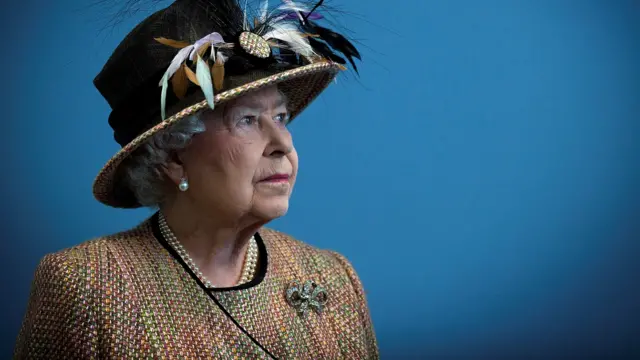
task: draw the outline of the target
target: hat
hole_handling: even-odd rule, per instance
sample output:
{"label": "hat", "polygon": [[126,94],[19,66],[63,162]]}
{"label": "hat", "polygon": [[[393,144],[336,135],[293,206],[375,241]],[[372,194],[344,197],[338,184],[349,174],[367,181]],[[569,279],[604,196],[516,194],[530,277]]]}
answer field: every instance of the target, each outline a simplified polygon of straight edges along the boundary
{"label": "hat", "polygon": [[327,87],[348,62],[357,71],[353,58],[361,59],[357,49],[343,36],[315,22],[322,20],[323,1],[311,4],[283,0],[277,7],[269,8],[267,0],[253,13],[247,8],[242,8],[236,0],[177,0],[167,7],[146,18],[129,33],[116,49],[94,81],[96,87],[111,107],[109,123],[114,132],[114,138],[122,147],[99,172],[93,184],[93,193],[97,200],[109,206],[121,208],[136,208],[141,206],[125,183],[122,175],[123,161],[151,137],[186,117],[204,109],[214,109],[217,105],[253,91],[276,84],[287,98],[290,120],[294,118]]}

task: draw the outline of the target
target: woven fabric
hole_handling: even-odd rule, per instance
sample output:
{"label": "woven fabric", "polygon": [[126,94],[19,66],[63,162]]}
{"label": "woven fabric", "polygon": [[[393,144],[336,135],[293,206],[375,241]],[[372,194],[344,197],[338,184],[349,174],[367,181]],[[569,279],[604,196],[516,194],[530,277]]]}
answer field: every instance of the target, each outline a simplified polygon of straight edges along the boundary
{"label": "woven fabric", "polygon": [[[179,261],[154,236],[152,220],[147,220],[133,230],[89,241],[75,247],[45,256],[37,268],[25,319],[17,341],[15,359],[136,359],[269,359],[268,355],[234,324],[222,311]],[[212,291],[214,295],[235,320],[265,348],[279,359],[377,359],[379,355],[362,285],[350,263],[338,253],[315,249],[284,234],[263,228],[259,233],[266,249],[267,265],[263,280],[254,286],[245,289]],[[326,289],[328,296],[326,307],[321,313],[311,311],[303,318],[286,302],[285,292],[291,282],[313,280]]]}

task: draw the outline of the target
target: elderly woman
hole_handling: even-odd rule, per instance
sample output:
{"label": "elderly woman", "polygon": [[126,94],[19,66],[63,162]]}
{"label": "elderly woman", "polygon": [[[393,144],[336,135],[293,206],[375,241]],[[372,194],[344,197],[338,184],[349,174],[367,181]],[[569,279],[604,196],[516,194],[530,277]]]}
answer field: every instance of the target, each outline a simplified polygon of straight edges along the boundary
{"label": "elderly woman", "polygon": [[344,68],[345,59],[359,58],[357,51],[343,36],[316,24],[324,7],[286,2],[271,11],[264,6],[252,20],[247,11],[231,0],[179,0],[145,19],[124,39],[94,82],[112,108],[109,122],[122,149],[103,167],[94,184],[94,194],[101,203],[118,208],[156,207],[160,210],[134,229],[98,239],[44,257],[37,269],[26,316],[17,342],[15,357],[21,359],[171,358],[374,359],[379,356],[362,285],[348,260],[335,252],[320,250],[262,226],[285,214],[298,169],[298,158],[287,126]]}

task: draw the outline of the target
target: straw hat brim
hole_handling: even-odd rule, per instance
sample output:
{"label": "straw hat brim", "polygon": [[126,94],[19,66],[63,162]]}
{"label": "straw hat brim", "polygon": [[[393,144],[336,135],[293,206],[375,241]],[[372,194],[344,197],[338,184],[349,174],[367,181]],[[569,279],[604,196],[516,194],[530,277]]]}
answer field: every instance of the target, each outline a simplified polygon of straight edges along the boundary
{"label": "straw hat brim", "polygon": [[[219,104],[226,102],[246,94],[269,86],[278,84],[280,89],[287,97],[291,120],[301,113],[331,82],[336,76],[339,71],[344,69],[341,65],[330,62],[318,62],[274,74],[233,88],[220,93],[215,96],[214,103]],[[208,107],[206,100],[201,100],[183,109],[138,136],[126,145],[111,158],[99,172],[93,183],[93,194],[98,201],[106,205],[117,208],[136,208],[141,207],[132,191],[122,182],[122,162],[150,138],[179,121]]]}

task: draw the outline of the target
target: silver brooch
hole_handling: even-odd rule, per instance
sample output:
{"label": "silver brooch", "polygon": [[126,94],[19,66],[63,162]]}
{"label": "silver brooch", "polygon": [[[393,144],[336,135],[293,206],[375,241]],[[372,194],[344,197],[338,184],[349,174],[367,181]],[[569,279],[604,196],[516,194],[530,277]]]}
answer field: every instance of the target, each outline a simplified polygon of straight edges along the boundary
{"label": "silver brooch", "polygon": [[323,288],[312,281],[308,280],[301,286],[299,282],[296,281],[292,283],[286,292],[286,299],[289,304],[296,309],[299,315],[306,316],[310,308],[314,310],[318,313],[321,313],[327,301],[327,294],[324,288]]}

